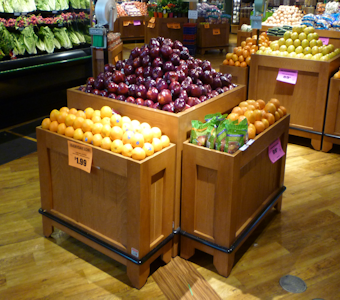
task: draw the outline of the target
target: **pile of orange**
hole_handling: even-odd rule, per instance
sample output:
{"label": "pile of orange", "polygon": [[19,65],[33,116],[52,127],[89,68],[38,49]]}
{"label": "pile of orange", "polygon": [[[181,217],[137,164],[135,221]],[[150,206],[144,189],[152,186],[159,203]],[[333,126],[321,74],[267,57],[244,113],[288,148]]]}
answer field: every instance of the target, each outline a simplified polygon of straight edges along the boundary
{"label": "pile of orange", "polygon": [[268,47],[270,44],[269,38],[267,36],[266,32],[264,32],[260,34],[259,39],[259,46],[257,46],[257,37],[255,34],[253,37],[249,37],[244,41],[241,42],[241,46],[236,47],[233,49],[233,53],[227,53],[226,55],[226,59],[223,61],[223,65],[227,65],[241,67],[246,67],[250,65],[251,59],[251,54],[255,54],[259,47],[264,46]]}
{"label": "pile of orange", "polygon": [[334,75],[335,80],[336,79],[340,79],[340,68]]}
{"label": "pile of orange", "polygon": [[285,107],[281,105],[279,99],[272,98],[266,103],[263,99],[253,100],[248,100],[240,102],[238,106],[234,107],[230,114],[226,117],[231,120],[240,122],[246,118],[248,122],[248,133],[249,139],[253,139],[258,134],[259,134],[287,114],[287,111]]}
{"label": "pile of orange", "polygon": [[122,116],[113,112],[109,106],[103,106],[99,111],[89,107],[83,111],[72,108],[63,107],[59,110],[55,109],[51,111],[50,117],[43,120],[41,125],[43,129],[46,129],[68,137],[112,151],[137,160],[141,160],[157,152],[170,145],[170,141],[168,136],[162,134],[161,130],[157,127],[152,127],[146,122],[141,123],[137,120],[132,120],[127,116]]}

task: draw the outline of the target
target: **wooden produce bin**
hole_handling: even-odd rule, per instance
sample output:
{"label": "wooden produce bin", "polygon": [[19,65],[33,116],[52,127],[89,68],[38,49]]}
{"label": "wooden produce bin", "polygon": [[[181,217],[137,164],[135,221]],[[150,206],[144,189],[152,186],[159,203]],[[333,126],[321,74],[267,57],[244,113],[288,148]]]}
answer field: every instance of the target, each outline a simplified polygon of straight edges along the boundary
{"label": "wooden produce bin", "polygon": [[229,28],[230,26],[228,22],[224,24],[209,24],[209,27],[207,28],[202,24],[197,24],[197,47],[201,54],[204,54],[206,50],[216,49],[220,49],[221,51],[228,48],[229,40]]}
{"label": "wooden produce bin", "polygon": [[[321,144],[325,113],[329,80],[332,75],[339,69],[340,63],[340,55],[327,62],[290,58],[261,55],[252,55],[249,78],[249,82],[248,97],[252,99],[263,99],[268,102],[272,98],[277,98],[291,115],[290,126],[290,134],[311,139],[312,146],[317,150],[321,150]],[[297,81],[295,85],[281,82],[276,80],[279,69],[285,69],[298,71]]]}
{"label": "wooden produce bin", "polygon": [[165,38],[169,38],[173,40],[177,40],[183,43],[183,25],[188,22],[188,18],[152,18],[146,17],[145,34],[145,43],[149,43],[151,38],[157,38],[159,35]]}
{"label": "wooden produce bin", "polygon": [[[164,134],[168,135],[171,142],[177,144],[176,151],[175,202],[174,205],[174,226],[176,230],[180,225],[180,209],[181,187],[181,167],[183,142],[189,137],[191,129],[191,120],[198,120],[203,121],[205,115],[218,112],[223,113],[229,111],[236,106],[242,101],[246,99],[246,88],[243,86],[238,86],[232,90],[208,100],[183,112],[177,114],[128,103],[78,91],[77,88],[67,89],[67,95],[68,107],[74,107],[80,109],[84,109],[88,107],[92,107],[99,110],[102,106],[107,105],[115,109],[123,115],[126,115],[141,122],[147,122],[152,126],[156,126],[160,128]],[[177,256],[177,244],[175,241],[173,256]]]}
{"label": "wooden produce bin", "polygon": [[146,16],[134,16],[136,17],[128,16],[118,17],[119,27],[119,29],[121,34],[121,38],[123,41],[136,40],[144,40],[145,36],[145,20]]}
{"label": "wooden produce bin", "polygon": [[221,73],[227,73],[232,75],[232,83],[238,84],[241,85],[245,85],[248,90],[248,81],[249,67],[244,67],[246,68],[241,67],[237,67],[228,65],[220,65],[220,67],[219,69]]}
{"label": "wooden produce bin", "polygon": [[241,46],[241,42],[246,40],[248,37],[252,37],[252,32],[246,32],[239,30],[237,32],[237,46]]}
{"label": "wooden produce bin", "polygon": [[[164,262],[170,262],[171,256],[173,211],[175,170],[175,148],[173,144],[152,156],[141,161],[137,161],[123,156],[43,129],[38,126],[37,131],[37,141],[39,165],[41,198],[41,210],[44,236],[48,237],[52,234],[54,226],[58,228],[84,243],[127,266],[127,274],[133,286],[140,288],[145,284],[150,270],[150,263],[162,254]],[[77,146],[87,146],[92,148],[93,162],[90,174],[84,171],[68,165],[68,141],[75,142]]]}
{"label": "wooden produce bin", "polygon": [[219,274],[229,276],[234,263],[235,253],[271,209],[273,206],[280,212],[282,201],[282,194],[285,189],[284,180],[286,154],[273,164],[268,157],[268,147],[279,138],[284,152],[286,152],[288,139],[289,115],[287,115],[256,137],[254,143],[243,152],[239,150],[234,155],[191,144],[187,141],[183,146],[183,161],[181,221],[181,244],[180,257],[187,259],[194,255],[195,248],[213,256],[213,263]]}
{"label": "wooden produce bin", "polygon": [[325,125],[324,130],[322,147],[322,151],[326,152],[330,151],[334,144],[340,144],[340,79],[331,78],[330,82],[327,107],[325,119]]}
{"label": "wooden produce bin", "polygon": [[326,30],[320,30],[316,29],[315,32],[318,33],[319,37],[322,38],[327,38],[328,40],[328,44],[333,44],[335,48],[340,48],[340,32],[336,31]]}

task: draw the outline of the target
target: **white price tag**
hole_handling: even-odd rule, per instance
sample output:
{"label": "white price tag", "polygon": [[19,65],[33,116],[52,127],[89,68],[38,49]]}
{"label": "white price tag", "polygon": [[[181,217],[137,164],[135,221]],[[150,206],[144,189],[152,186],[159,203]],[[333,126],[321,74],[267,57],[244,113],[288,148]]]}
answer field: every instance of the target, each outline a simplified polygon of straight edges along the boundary
{"label": "white price tag", "polygon": [[188,13],[188,18],[191,19],[197,19],[198,17],[198,11],[196,10],[189,10]]}

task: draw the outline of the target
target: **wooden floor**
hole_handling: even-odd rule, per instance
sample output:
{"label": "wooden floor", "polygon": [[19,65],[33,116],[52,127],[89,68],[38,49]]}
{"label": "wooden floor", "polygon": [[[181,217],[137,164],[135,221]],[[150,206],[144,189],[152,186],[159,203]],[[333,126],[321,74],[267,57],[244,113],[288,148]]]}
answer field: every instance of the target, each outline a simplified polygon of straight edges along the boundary
{"label": "wooden floor", "polygon": [[[217,274],[209,255],[197,252],[190,262],[222,299],[248,300],[307,299],[321,298],[327,300],[336,300],[340,298],[340,147],[336,145],[330,153],[325,153],[311,149],[308,140],[291,137],[288,147],[285,180],[286,190],[283,197],[282,213],[273,212],[253,234],[237,253],[237,261],[229,277],[225,278]],[[157,260],[152,266],[152,272],[145,286],[139,291],[130,286],[124,266],[59,231],[55,232],[51,238],[44,238],[42,231],[41,216],[38,212],[40,205],[39,177],[37,154],[35,153],[0,166],[0,300],[38,299],[168,299],[154,279],[152,274],[162,263]],[[288,274],[299,276],[307,285],[307,290],[300,294],[287,293],[279,284],[279,278]],[[209,53],[204,57],[221,55],[218,53]],[[199,295],[192,295],[192,299],[204,299]]]}

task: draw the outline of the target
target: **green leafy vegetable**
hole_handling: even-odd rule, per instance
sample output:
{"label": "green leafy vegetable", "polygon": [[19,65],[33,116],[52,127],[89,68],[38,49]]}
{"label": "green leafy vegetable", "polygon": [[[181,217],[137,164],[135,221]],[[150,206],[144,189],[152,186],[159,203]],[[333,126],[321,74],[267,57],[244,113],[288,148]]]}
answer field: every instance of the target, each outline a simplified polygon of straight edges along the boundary
{"label": "green leafy vegetable", "polygon": [[71,6],[75,9],[81,9],[80,2],[80,0],[70,0],[70,2]]}
{"label": "green leafy vegetable", "polygon": [[54,51],[55,46],[54,41],[54,35],[50,28],[47,26],[41,26],[38,33],[39,38],[43,41],[44,45],[44,50],[48,53],[53,53]]}
{"label": "green leafy vegetable", "polygon": [[77,45],[76,46],[80,44],[80,41],[73,28],[71,27],[69,27],[67,31],[68,34],[71,41],[73,45]]}
{"label": "green leafy vegetable", "polygon": [[12,32],[12,36],[14,45],[13,53],[16,55],[24,55],[25,51],[26,51],[23,40],[23,36],[21,34],[13,33]]}
{"label": "green leafy vegetable", "polygon": [[26,26],[22,32],[24,43],[26,49],[29,54],[37,54],[36,44],[38,41],[38,37],[34,32],[33,26],[28,26],[27,28]]}
{"label": "green leafy vegetable", "polygon": [[61,45],[59,41],[54,37],[53,42],[54,42],[54,46],[58,49],[61,49]]}
{"label": "green leafy vegetable", "polygon": [[54,28],[53,31],[54,34],[56,39],[60,42],[61,46],[67,49],[71,49],[73,47],[72,44],[72,43],[68,35],[67,30],[67,29],[63,27],[61,28]]}
{"label": "green leafy vegetable", "polygon": [[10,1],[5,0],[3,3],[4,11],[6,13],[14,13],[14,11],[11,5]]}
{"label": "green leafy vegetable", "polygon": [[41,51],[45,51],[45,46],[43,41],[39,38],[36,44],[36,47]]}
{"label": "green leafy vegetable", "polygon": [[0,50],[0,60],[3,59],[3,58],[5,55],[1,49]]}
{"label": "green leafy vegetable", "polygon": [[5,55],[9,55],[10,52],[14,47],[13,37],[12,36],[3,24],[1,22],[0,27],[0,48],[3,52]]}

